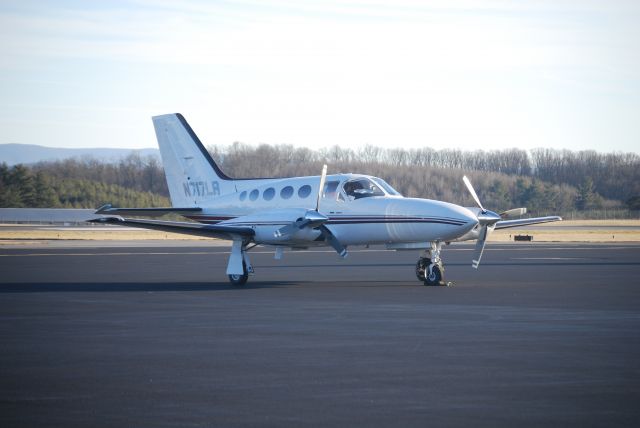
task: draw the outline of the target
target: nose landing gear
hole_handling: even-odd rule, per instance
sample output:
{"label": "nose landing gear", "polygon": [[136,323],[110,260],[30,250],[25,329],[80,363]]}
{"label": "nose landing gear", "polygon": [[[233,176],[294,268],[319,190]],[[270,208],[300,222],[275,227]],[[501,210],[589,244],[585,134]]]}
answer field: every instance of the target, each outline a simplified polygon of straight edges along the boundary
{"label": "nose landing gear", "polygon": [[432,243],[430,249],[425,251],[416,264],[416,275],[418,279],[423,282],[425,286],[446,286],[451,284],[444,281],[444,267],[440,258],[440,254],[442,243],[438,242],[436,243]]}

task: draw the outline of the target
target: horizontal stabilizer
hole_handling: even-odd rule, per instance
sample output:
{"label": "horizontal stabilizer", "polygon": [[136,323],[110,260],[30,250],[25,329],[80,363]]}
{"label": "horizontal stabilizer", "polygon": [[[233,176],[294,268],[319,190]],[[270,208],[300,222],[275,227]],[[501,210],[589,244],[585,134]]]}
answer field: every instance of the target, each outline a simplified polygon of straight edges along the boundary
{"label": "horizontal stabilizer", "polygon": [[132,219],[117,217],[104,217],[91,220],[88,222],[104,224],[114,224],[122,226],[133,227],[176,233],[222,239],[232,239],[235,237],[250,237],[254,236],[255,232],[252,228],[239,226],[229,226],[215,225],[196,223],[153,220]]}
{"label": "horizontal stabilizer", "polygon": [[199,207],[181,208],[173,208],[169,207],[165,208],[116,208],[109,204],[107,204],[99,208],[94,214],[109,215],[120,215],[125,216],[129,215],[134,216],[141,216],[156,217],[171,213],[180,214],[185,214],[201,212],[203,210]]}
{"label": "horizontal stabilizer", "polygon": [[558,216],[548,216],[546,217],[541,217],[524,219],[508,220],[503,220],[496,223],[495,229],[502,229],[537,224],[551,222],[560,221],[563,219]]}

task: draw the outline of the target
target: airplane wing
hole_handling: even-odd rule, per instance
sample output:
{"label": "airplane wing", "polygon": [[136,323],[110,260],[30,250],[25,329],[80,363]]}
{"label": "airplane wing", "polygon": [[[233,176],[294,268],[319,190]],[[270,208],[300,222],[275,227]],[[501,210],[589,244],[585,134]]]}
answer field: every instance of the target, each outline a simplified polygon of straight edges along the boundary
{"label": "airplane wing", "polygon": [[254,236],[255,232],[251,227],[215,225],[185,222],[181,222],[154,220],[133,219],[117,217],[103,217],[89,220],[89,222],[105,224],[116,224],[121,226],[125,226],[156,230],[207,237],[231,240],[235,237],[239,236],[244,237],[250,237]]}
{"label": "airplane wing", "polygon": [[557,221],[561,221],[563,219],[558,216],[549,216],[545,217],[541,217],[524,219],[506,220],[501,220],[496,223],[495,229],[502,229],[523,226],[544,223]]}
{"label": "airplane wing", "polygon": [[197,213],[202,211],[202,208],[197,207],[185,208],[115,208],[110,204],[106,204],[99,208],[94,214],[111,215],[124,215],[143,216],[156,217],[171,213],[180,214]]}

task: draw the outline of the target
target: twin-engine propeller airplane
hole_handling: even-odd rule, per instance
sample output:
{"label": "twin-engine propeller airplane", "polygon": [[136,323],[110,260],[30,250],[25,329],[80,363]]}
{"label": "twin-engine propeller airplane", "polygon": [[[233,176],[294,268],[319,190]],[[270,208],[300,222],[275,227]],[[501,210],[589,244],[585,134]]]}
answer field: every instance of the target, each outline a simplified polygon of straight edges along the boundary
{"label": "twin-engine propeller airplane", "polygon": [[[443,279],[444,269],[440,254],[443,243],[458,241],[477,240],[472,266],[478,268],[487,238],[492,230],[562,220],[556,216],[505,220],[507,218],[524,214],[527,209],[519,208],[498,214],[484,208],[468,178],[462,178],[479,208],[468,208],[441,201],[403,197],[381,178],[357,174],[326,174],[326,164],[320,176],[271,179],[232,179],[222,172],[181,114],[169,114],[152,117],[164,167],[173,208],[114,208],[109,205],[102,206],[95,214],[115,216],[97,218],[91,221],[225,239],[233,241],[226,272],[232,285],[244,285],[253,270],[247,253],[257,245],[274,246],[276,259],[281,259],[284,249],[305,249],[318,246],[331,246],[340,257],[346,258],[348,246],[383,244],[390,250],[423,250],[416,266],[416,276],[427,285],[446,285]],[[196,222],[183,222],[125,218],[121,216],[158,216],[169,213],[177,213]]]}

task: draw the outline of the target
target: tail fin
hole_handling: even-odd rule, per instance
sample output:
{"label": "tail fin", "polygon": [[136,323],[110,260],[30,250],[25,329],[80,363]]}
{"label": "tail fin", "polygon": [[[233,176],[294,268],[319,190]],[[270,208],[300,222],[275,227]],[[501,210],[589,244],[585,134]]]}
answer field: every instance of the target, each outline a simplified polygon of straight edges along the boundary
{"label": "tail fin", "polygon": [[234,180],[223,173],[217,165],[181,114],[177,113],[152,117],[161,154],[172,205],[176,207],[195,207],[205,205],[218,196],[236,191]]}

